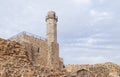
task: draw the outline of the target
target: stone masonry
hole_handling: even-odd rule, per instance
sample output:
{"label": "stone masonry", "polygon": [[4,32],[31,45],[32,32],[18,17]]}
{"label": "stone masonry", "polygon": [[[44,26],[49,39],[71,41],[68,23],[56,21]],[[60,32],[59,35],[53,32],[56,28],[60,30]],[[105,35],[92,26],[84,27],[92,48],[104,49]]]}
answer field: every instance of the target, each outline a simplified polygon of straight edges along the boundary
{"label": "stone masonry", "polygon": [[70,72],[70,75],[74,75],[76,77],[79,75],[79,77],[120,77],[120,66],[116,64],[110,63],[112,62],[108,62],[104,64],[100,64],[90,65],[89,64],[83,65],[66,65],[66,68],[67,72]]}
{"label": "stone masonry", "polygon": [[47,28],[47,32],[46,36],[47,38],[45,40],[36,38],[31,36],[32,35],[28,35],[30,34],[25,32],[20,35],[16,37],[11,39],[13,42],[13,40],[18,42],[24,46],[26,47],[24,48],[26,48],[29,55],[28,55],[30,60],[31,60],[34,65],[39,65],[39,64],[41,65],[48,66],[55,69],[60,69],[58,68],[62,65],[58,65],[60,64],[59,49],[59,44],[57,42],[57,20],[58,20],[56,15],[55,12],[51,11],[49,12],[48,13],[48,14],[46,18]]}

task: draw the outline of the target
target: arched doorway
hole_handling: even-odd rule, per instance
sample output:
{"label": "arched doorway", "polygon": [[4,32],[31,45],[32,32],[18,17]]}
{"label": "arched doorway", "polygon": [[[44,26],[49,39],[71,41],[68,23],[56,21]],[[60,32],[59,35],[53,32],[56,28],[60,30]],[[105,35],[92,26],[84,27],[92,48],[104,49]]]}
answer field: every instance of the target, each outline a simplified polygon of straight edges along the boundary
{"label": "arched doorway", "polygon": [[77,71],[77,77],[95,77],[93,73],[85,69],[84,69]]}

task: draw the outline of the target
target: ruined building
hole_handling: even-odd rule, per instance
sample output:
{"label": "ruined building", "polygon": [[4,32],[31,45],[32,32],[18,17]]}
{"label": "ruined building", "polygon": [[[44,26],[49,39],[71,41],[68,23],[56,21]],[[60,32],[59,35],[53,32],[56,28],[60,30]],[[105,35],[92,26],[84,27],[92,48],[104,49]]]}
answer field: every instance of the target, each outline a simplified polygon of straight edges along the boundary
{"label": "ruined building", "polygon": [[41,39],[36,37],[32,37],[35,35],[32,36],[30,33],[24,32],[20,34],[16,37],[11,38],[10,40],[15,41],[19,43],[24,46],[26,46],[24,47],[28,50],[27,51],[30,61],[33,63],[31,64],[38,65],[42,65],[51,67],[56,68],[60,68],[62,65],[61,58],[59,56],[59,44],[57,42],[57,23],[58,19],[56,15],[55,16],[55,12],[51,11],[50,11],[47,16],[46,18],[47,30],[46,39]]}
{"label": "ruined building", "polygon": [[43,39],[38,36],[32,34],[27,32],[22,32],[11,38],[7,40],[3,39],[0,39],[0,77],[120,77],[120,66],[116,64],[110,62],[104,63],[106,64],[102,64],[88,65],[90,64],[82,65],[67,65],[64,67],[63,59],[59,57],[59,45],[57,41],[57,23],[58,19],[54,11],[50,11],[47,16],[45,20],[47,24],[47,28],[46,39]]}

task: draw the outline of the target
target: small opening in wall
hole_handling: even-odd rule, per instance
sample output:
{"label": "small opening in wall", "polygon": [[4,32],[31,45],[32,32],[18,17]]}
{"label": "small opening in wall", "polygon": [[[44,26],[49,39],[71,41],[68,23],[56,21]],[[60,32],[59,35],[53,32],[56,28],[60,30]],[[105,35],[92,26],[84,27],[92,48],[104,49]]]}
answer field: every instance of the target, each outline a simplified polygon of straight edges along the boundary
{"label": "small opening in wall", "polygon": [[65,68],[65,65],[63,65],[63,68]]}
{"label": "small opening in wall", "polygon": [[39,47],[37,51],[39,54],[40,49]]}

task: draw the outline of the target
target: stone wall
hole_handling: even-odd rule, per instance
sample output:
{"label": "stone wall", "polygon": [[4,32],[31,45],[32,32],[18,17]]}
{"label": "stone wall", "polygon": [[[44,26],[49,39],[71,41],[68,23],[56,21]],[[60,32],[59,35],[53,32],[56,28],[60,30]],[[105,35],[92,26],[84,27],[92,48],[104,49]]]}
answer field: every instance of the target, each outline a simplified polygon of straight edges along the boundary
{"label": "stone wall", "polygon": [[49,64],[50,64],[52,68],[56,68],[59,69],[59,60],[60,62],[59,57],[59,45],[57,43],[51,42],[53,43],[49,44],[50,49],[49,50],[49,56],[51,57],[48,58],[50,62]]}
{"label": "stone wall", "polygon": [[47,66],[48,58],[47,60],[48,50],[49,49],[46,41],[44,40],[35,38],[24,34],[22,35],[21,35],[18,37],[11,40],[13,40],[18,42],[24,46],[25,46],[26,49],[29,55],[28,54],[30,61],[31,59],[32,63],[36,65],[37,64],[38,64],[42,65]]}
{"label": "stone wall", "polygon": [[26,49],[20,44],[14,41],[10,41],[2,39],[0,39],[0,77],[12,77],[12,74],[14,74],[14,77],[19,77],[19,74],[20,76],[22,72],[26,69],[28,69],[29,65],[31,64],[29,59],[27,53]]}
{"label": "stone wall", "polygon": [[59,67],[62,69],[66,68],[65,67],[64,63],[63,58],[59,58]]}
{"label": "stone wall", "polygon": [[28,53],[29,58],[32,63],[32,64],[37,65],[41,64],[39,65],[50,66],[52,68],[60,69],[59,68],[63,65],[62,63],[64,62],[60,62],[59,53],[59,44],[55,43],[54,42],[48,45],[47,41],[45,40],[40,39],[32,37],[28,35],[24,34],[21,35],[15,38],[11,39],[11,41],[15,41],[20,43],[21,45],[25,46],[26,49]]}
{"label": "stone wall", "polygon": [[52,69],[49,67],[42,65],[35,65],[31,64],[31,60],[30,62],[27,51],[25,47],[19,43],[17,42],[8,40],[0,39],[0,77],[64,77],[64,76],[66,72],[64,70],[60,70]]}
{"label": "stone wall", "polygon": [[85,70],[89,72],[87,73],[91,73],[91,74],[95,76],[93,77],[119,77],[120,75],[120,66],[116,64],[110,63],[112,62],[108,62],[104,64],[100,64],[90,65],[89,64],[83,65],[66,65],[66,71],[72,73],[74,73],[77,77],[78,73],[81,77],[83,77],[82,74],[82,70]]}

